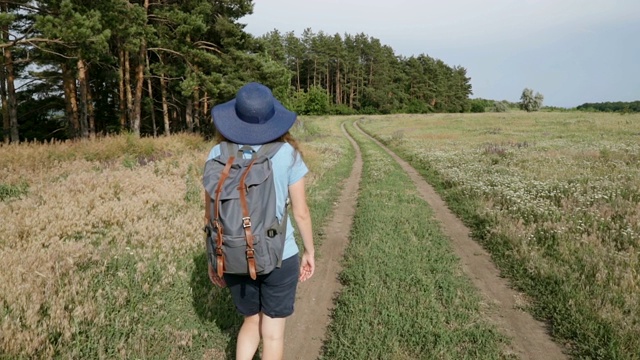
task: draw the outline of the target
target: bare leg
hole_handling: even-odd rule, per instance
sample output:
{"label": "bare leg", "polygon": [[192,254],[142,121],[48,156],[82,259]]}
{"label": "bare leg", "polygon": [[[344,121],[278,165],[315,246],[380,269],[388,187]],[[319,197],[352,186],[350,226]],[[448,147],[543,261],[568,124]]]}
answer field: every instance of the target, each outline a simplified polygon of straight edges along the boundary
{"label": "bare leg", "polygon": [[236,349],[236,360],[251,360],[258,348],[260,341],[260,326],[262,313],[250,316],[246,316],[238,335]]}
{"label": "bare leg", "polygon": [[284,335],[286,318],[273,318],[261,313],[261,321],[260,325],[263,344],[262,356],[262,360],[280,360],[283,358],[284,344]]}

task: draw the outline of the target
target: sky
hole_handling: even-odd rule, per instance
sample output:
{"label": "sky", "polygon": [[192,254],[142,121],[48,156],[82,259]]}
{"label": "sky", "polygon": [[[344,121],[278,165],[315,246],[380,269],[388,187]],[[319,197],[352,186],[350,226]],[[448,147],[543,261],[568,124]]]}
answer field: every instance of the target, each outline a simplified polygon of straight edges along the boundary
{"label": "sky", "polygon": [[259,36],[276,29],[283,33],[292,31],[299,37],[306,28],[332,35],[356,34],[363,33],[391,47],[397,56],[427,55],[442,60],[450,66],[458,65],[466,68],[473,90],[472,98],[518,101],[523,89],[529,88],[544,95],[544,105],[571,108],[587,102],[628,101],[640,100],[640,0],[367,0],[254,0],[254,13],[240,19],[248,33]]}

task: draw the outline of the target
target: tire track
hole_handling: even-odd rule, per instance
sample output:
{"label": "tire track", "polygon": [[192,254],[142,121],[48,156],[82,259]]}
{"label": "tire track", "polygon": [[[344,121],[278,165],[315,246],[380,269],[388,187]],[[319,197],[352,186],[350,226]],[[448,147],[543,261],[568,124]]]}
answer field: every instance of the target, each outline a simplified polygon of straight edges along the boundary
{"label": "tire track", "polygon": [[491,256],[477,243],[469,237],[470,230],[449,209],[442,199],[414,168],[381,143],[364,132],[355,121],[355,128],[391,155],[411,178],[421,196],[433,209],[435,218],[441,223],[441,231],[452,240],[453,249],[460,260],[463,270],[481,294],[492,306],[489,316],[502,332],[511,338],[511,351],[522,359],[542,359],[546,360],[561,359],[568,359],[561,347],[552,340],[544,323],[536,320],[528,313],[517,308],[517,300],[520,296],[518,292],[511,288],[507,280],[501,277],[499,271],[491,260]]}
{"label": "tire track", "polygon": [[334,304],[334,299],[342,288],[337,276],[342,270],[341,263],[346,246],[348,242],[355,210],[363,163],[360,150],[355,141],[347,134],[343,123],[342,131],[351,143],[355,151],[355,159],[352,171],[349,177],[345,180],[343,189],[335,206],[331,220],[325,225],[324,232],[326,236],[322,244],[316,251],[322,257],[316,260],[316,269],[313,277],[306,282],[299,285],[295,307],[295,312],[287,322],[285,333],[285,359],[305,360],[310,359],[317,359],[321,353],[327,327],[330,322]]}

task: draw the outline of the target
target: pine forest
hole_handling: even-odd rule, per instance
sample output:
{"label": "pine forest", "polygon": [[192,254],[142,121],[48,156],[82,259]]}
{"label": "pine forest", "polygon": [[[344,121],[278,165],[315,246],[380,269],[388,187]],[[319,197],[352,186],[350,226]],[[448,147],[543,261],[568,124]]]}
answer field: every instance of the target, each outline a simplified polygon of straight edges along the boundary
{"label": "pine forest", "polygon": [[365,34],[328,34],[308,28],[300,34],[274,30],[257,38],[246,32],[241,18],[253,12],[253,2],[245,0],[100,0],[10,0],[0,2],[1,47],[3,52],[3,65],[0,69],[0,90],[2,99],[3,137],[5,142],[59,139],[86,138],[124,132],[146,136],[167,135],[176,132],[211,132],[210,110],[213,105],[230,100],[239,87],[250,81],[258,81],[270,87],[278,99],[300,115],[465,112],[470,110],[471,83],[464,67],[449,65],[425,54],[407,57],[397,55],[392,48]]}

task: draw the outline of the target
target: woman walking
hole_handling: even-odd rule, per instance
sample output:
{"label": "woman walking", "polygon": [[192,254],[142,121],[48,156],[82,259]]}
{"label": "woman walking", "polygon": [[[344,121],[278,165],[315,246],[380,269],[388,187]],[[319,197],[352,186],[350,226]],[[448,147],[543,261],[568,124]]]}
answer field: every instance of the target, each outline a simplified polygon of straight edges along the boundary
{"label": "woman walking", "polygon": [[[279,222],[286,224],[286,228],[280,266],[265,274],[233,274],[220,270],[209,264],[209,275],[212,282],[220,287],[229,287],[236,310],[245,318],[237,338],[236,359],[252,359],[262,340],[262,359],[282,359],[286,318],[293,313],[297,283],[308,280],[314,273],[314,250],[310,212],[306,202],[304,177],[308,171],[296,142],[289,132],[296,119],[296,114],[288,110],[274,98],[270,89],[259,83],[249,83],[242,87],[231,101],[215,106],[212,110],[213,120],[220,142],[236,144],[243,158],[253,158],[262,146],[275,142],[284,142],[271,158],[271,168],[275,190],[275,213]],[[304,250],[300,259],[292,224],[287,221],[287,199],[290,199],[291,209],[303,242]],[[207,225],[212,224],[212,196],[217,184],[205,184],[206,207],[205,220]],[[224,150],[219,142],[209,153],[209,160],[219,158]]]}

